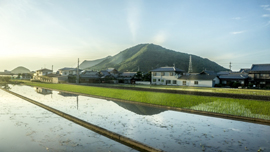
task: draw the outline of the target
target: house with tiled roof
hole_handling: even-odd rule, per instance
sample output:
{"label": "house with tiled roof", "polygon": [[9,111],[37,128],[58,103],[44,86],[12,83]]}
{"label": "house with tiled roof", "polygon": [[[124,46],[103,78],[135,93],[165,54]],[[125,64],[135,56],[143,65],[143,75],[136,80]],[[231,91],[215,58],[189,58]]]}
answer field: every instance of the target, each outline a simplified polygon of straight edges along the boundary
{"label": "house with tiled roof", "polygon": [[184,72],[185,71],[174,67],[161,67],[153,70],[151,70],[151,84],[162,85],[179,85],[178,78],[182,76]]}
{"label": "house with tiled roof", "polygon": [[220,83],[220,81],[216,75],[210,75],[202,73],[203,74],[191,75],[185,75],[179,78],[178,80],[180,81],[179,84],[183,86],[188,86],[205,87],[214,87],[215,85]]}
{"label": "house with tiled roof", "polygon": [[232,72],[226,75],[220,75],[219,78],[221,82],[221,84],[228,86],[232,84],[233,83],[237,82],[241,84],[241,86],[245,86],[248,85],[248,78],[249,78],[247,73],[241,72]]}
{"label": "house with tiled roof", "polygon": [[266,87],[270,87],[270,64],[253,64],[250,70],[248,76],[249,74],[250,79],[250,83],[255,85],[255,87],[263,88]]}

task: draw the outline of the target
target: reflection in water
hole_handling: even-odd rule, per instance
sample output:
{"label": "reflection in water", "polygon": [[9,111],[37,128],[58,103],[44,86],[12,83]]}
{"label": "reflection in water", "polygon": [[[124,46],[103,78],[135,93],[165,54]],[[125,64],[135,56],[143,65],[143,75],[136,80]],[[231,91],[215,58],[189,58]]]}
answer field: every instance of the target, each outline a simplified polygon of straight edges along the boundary
{"label": "reflection in water", "polygon": [[78,95],[69,93],[63,92],[60,91],[58,94],[64,97],[78,97]]}
{"label": "reflection in water", "polygon": [[155,115],[168,110],[160,108],[146,106],[137,104],[129,103],[114,101],[112,101],[121,107],[127,110],[135,113],[141,115]]}
{"label": "reflection in water", "polygon": [[52,94],[52,90],[44,89],[45,88],[40,88],[36,87],[36,92],[41,94],[46,95]]}
{"label": "reflection in water", "polygon": [[[31,87],[25,86],[15,86],[10,90],[12,91],[42,103],[46,105],[101,127],[144,143],[150,146],[167,151],[210,151],[208,152],[225,151],[236,152],[248,150],[249,151],[258,151],[259,148],[269,151],[270,147],[270,126],[256,124],[232,120],[198,115],[168,110],[154,110],[138,105],[134,105],[125,103],[109,101],[106,100],[83,96],[79,96],[80,100],[80,109],[77,111],[75,97],[64,97],[59,95],[57,91],[53,91],[54,97],[44,96],[34,91]],[[241,111],[245,111],[244,107],[237,107],[238,105],[232,103],[230,108],[236,107]],[[212,103],[212,105],[208,104],[206,108],[223,106]],[[50,117],[46,117],[47,119],[44,123],[52,118]],[[2,125],[1,118],[0,120],[0,131]],[[1,137],[0,139],[0,152],[1,150]],[[80,135],[74,137],[80,139]],[[60,121],[54,124],[61,124]],[[91,142],[94,146],[97,143]],[[0,107],[0,117],[2,112]],[[82,139],[81,142],[87,140]],[[148,115],[141,115],[143,114],[150,114]],[[27,109],[23,107],[22,109]]]}

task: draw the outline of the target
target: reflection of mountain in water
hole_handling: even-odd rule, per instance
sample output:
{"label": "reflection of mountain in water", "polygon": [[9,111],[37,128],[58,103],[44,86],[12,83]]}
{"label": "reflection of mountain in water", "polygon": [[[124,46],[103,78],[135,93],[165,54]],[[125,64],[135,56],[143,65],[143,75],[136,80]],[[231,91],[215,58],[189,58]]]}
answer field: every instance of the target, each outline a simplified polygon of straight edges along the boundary
{"label": "reflection of mountain in water", "polygon": [[167,110],[159,108],[146,106],[135,104],[122,102],[114,101],[112,101],[121,107],[125,109],[140,115],[153,115],[158,114],[165,111]]}
{"label": "reflection of mountain in water", "polygon": [[36,90],[36,92],[41,94],[46,95],[52,94],[52,90],[51,90],[40,88],[37,87]]}
{"label": "reflection of mountain in water", "polygon": [[77,97],[78,95],[64,92],[59,92],[58,94],[64,97]]}

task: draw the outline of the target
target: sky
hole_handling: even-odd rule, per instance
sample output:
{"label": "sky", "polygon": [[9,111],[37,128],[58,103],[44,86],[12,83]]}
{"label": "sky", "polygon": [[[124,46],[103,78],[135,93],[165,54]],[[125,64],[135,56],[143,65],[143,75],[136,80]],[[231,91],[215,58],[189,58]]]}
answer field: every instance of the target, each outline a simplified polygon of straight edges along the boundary
{"label": "sky", "polygon": [[0,71],[11,70],[19,66],[23,66],[33,71],[43,68],[51,68],[53,64],[55,70],[65,67],[75,67],[79,58],[81,63],[84,60],[93,60],[116,54],[126,49],[141,43],[152,43],[163,47],[169,49],[181,52],[200,56],[211,60],[228,69],[231,61],[232,70],[237,71],[241,68],[250,68],[252,64],[263,64],[270,63],[270,0],[176,0],[170,0],[166,1],[156,0],[49,0],[0,0]]}

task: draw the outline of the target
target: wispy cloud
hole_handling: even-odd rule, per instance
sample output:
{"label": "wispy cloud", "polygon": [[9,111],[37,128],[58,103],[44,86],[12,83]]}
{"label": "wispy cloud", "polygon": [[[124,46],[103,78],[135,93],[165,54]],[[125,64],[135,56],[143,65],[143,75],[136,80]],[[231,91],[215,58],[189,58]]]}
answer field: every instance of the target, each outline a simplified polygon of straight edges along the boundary
{"label": "wispy cloud", "polygon": [[270,14],[263,14],[262,17],[270,17]]}
{"label": "wispy cloud", "polygon": [[270,11],[270,5],[261,5],[262,8],[268,11]]}
{"label": "wispy cloud", "polygon": [[141,15],[141,2],[139,1],[130,1],[128,5],[127,11],[128,9],[127,16],[127,20],[130,31],[131,32],[133,41],[135,41],[138,28],[139,28],[139,24]]}
{"label": "wispy cloud", "polygon": [[240,20],[242,18],[240,17],[235,17],[231,19],[237,20]]}
{"label": "wispy cloud", "polygon": [[232,32],[230,33],[235,35],[236,34],[240,34],[246,32],[244,31],[234,31],[236,32]]}

